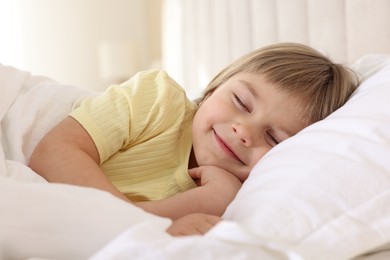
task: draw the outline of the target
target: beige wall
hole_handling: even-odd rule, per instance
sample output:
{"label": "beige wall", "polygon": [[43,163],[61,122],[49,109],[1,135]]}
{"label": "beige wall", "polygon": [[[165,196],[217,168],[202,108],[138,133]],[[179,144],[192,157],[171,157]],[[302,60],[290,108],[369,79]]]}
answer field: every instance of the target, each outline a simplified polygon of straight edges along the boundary
{"label": "beige wall", "polygon": [[[4,16],[9,16],[7,20],[7,28],[3,25],[0,29],[1,39],[8,39],[8,45],[3,44],[0,53],[0,63],[16,66],[34,73],[48,76],[61,82],[98,90],[106,89],[107,82],[101,78],[101,74],[99,70],[99,62],[98,47],[101,42],[130,42],[136,44],[139,57],[138,70],[149,68],[153,61],[161,58],[161,12],[162,0],[36,0],[32,1],[14,0],[2,5],[0,13],[4,20]],[[1,59],[1,54],[5,55],[8,51],[7,59]],[[12,30],[6,29],[10,27],[14,28]],[[8,55],[13,52],[13,56]]]}

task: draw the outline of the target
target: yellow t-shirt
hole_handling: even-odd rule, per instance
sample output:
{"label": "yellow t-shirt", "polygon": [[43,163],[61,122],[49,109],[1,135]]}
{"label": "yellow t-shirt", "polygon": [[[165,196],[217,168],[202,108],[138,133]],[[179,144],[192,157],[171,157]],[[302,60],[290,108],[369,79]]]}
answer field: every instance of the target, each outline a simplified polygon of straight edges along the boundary
{"label": "yellow t-shirt", "polygon": [[69,114],[78,121],[86,130],[94,141],[100,156],[101,167],[108,178],[116,187],[132,201],[153,200],[162,199],[195,187],[197,187],[188,173],[188,167],[189,157],[192,146],[192,121],[196,108],[196,104],[188,100],[183,89],[163,71],[145,71],[139,73],[126,82],[119,85],[112,86],[101,96],[85,99],[81,104]]}

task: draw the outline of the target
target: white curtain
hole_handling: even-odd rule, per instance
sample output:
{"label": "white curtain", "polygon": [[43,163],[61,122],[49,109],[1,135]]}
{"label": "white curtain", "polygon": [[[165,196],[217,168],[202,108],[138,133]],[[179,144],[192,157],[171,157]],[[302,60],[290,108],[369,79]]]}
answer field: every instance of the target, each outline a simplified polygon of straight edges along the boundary
{"label": "white curtain", "polygon": [[0,64],[7,64],[19,65],[23,63],[23,54],[22,49],[23,39],[21,31],[23,30],[21,22],[18,18],[21,17],[20,6],[20,1],[14,1],[0,0]]}
{"label": "white curtain", "polygon": [[247,52],[268,44],[285,41],[292,41],[307,44],[319,50],[332,57],[335,61],[343,63],[351,63],[363,55],[375,52],[390,53],[390,0],[238,0],[165,0],[163,15],[163,68],[187,90],[190,97],[196,97],[215,74],[232,61]]}
{"label": "white curtain", "polygon": [[[45,75],[62,83],[80,86],[96,90],[104,90],[112,82],[105,79],[105,73],[100,71],[101,60],[106,61],[99,51],[101,46],[107,43],[118,51],[118,46],[128,43],[129,49],[138,51],[123,51],[121,55],[133,60],[137,60],[134,72],[130,68],[124,78],[130,77],[135,71],[148,68],[153,54],[154,39],[147,34],[154,28],[154,22],[148,15],[148,2],[144,0],[113,0],[109,2],[105,1],[87,0],[80,1],[74,0],[36,0],[32,1],[18,0],[0,0],[0,63],[13,66],[37,74]],[[115,67],[115,71],[119,72],[124,66]],[[130,45],[136,47],[130,49]]]}

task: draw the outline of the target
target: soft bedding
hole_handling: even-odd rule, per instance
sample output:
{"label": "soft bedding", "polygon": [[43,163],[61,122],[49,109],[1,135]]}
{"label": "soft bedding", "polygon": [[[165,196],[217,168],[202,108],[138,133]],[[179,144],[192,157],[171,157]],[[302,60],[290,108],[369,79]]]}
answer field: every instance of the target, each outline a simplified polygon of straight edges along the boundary
{"label": "soft bedding", "polygon": [[363,79],[362,84],[345,105],[326,119],[311,126],[279,145],[259,161],[235,199],[224,214],[224,220],[204,236],[172,237],[164,232],[171,221],[144,212],[104,192],[93,189],[59,184],[49,184],[25,166],[35,144],[48,129],[65,116],[74,102],[91,93],[80,88],[67,86],[8,67],[0,66],[0,84],[2,88],[0,107],[2,148],[0,152],[0,258],[17,258],[40,257],[50,259],[229,259],[349,259],[368,253],[386,250],[390,239],[390,143],[390,55],[369,55],[356,62],[354,66]]}
{"label": "soft bedding", "polygon": [[96,94],[84,89],[59,83],[45,77],[35,76],[15,68],[0,65],[0,84],[1,88],[0,103],[0,117],[1,121],[0,136],[1,141],[0,162],[0,259],[26,259],[34,257],[41,257],[47,259],[86,259],[111,240],[130,227],[136,228],[139,223],[151,223],[161,226],[160,230],[164,230],[171,221],[147,213],[118,199],[107,193],[93,189],[59,184],[49,184],[42,178],[26,166],[35,145],[44,134],[68,114],[73,104],[86,96]]}
{"label": "soft bedding", "polygon": [[389,206],[390,193],[390,55],[371,55],[361,59],[354,65],[356,70],[363,78],[362,84],[345,105],[326,119],[307,128],[271,151],[258,163],[241,191],[226,212],[225,217],[235,221],[258,238],[268,241],[278,241],[307,259],[347,259],[389,243],[390,235],[390,210]]}

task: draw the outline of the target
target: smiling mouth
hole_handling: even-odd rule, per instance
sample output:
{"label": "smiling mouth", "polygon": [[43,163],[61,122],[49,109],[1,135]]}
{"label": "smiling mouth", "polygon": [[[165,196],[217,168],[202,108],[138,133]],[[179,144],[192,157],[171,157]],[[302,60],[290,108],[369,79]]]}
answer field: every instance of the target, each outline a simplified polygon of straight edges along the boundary
{"label": "smiling mouth", "polygon": [[214,129],[213,130],[214,136],[218,144],[222,151],[230,157],[236,160],[245,165],[245,164],[236,154],[224,141],[220,138]]}

